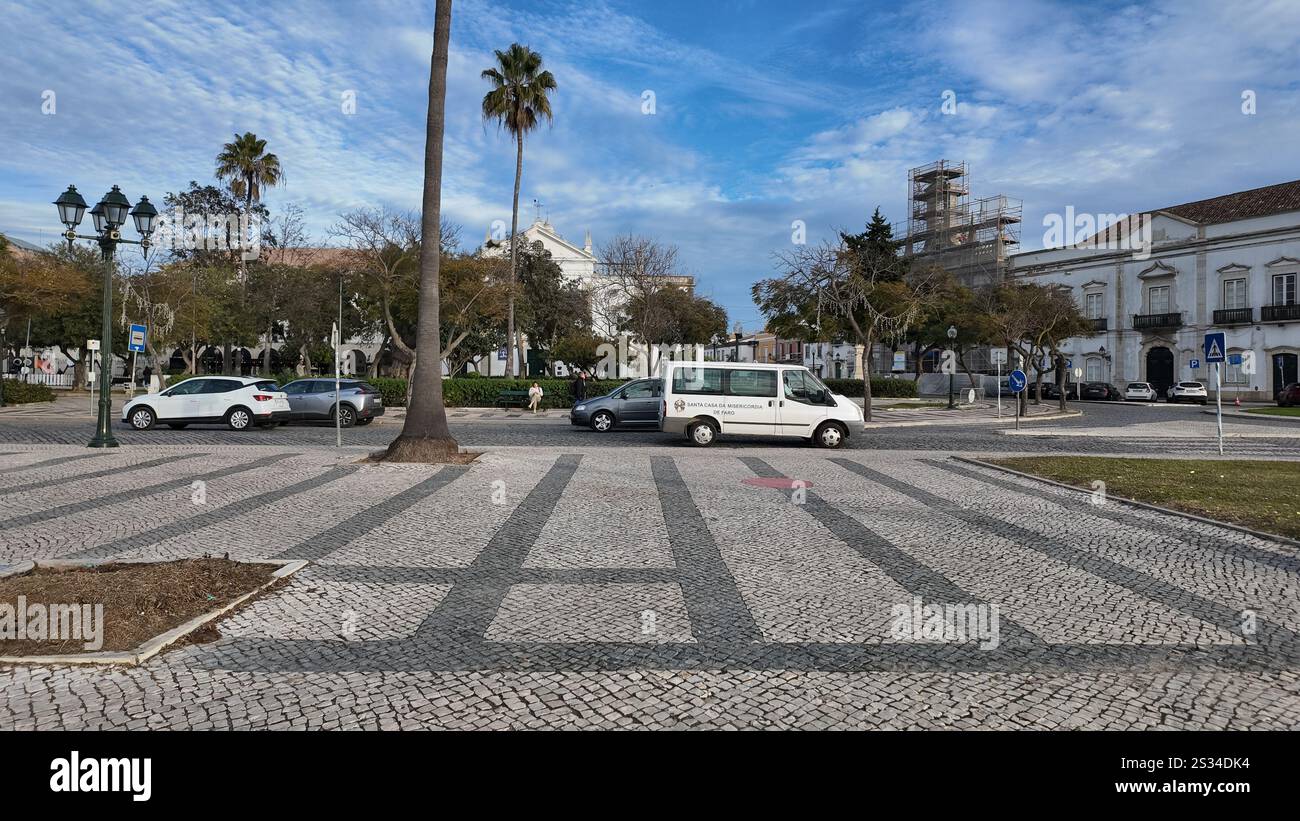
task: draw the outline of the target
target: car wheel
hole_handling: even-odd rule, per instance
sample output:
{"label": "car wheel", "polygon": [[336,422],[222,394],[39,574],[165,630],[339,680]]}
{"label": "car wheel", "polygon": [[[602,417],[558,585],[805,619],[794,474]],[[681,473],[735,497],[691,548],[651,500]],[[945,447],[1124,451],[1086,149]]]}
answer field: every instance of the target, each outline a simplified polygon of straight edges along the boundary
{"label": "car wheel", "polygon": [[713,443],[717,434],[717,430],[711,422],[705,421],[701,421],[690,424],[687,433],[690,440],[695,446],[702,447],[707,447]]}
{"label": "car wheel", "polygon": [[356,423],[356,414],[354,409],[346,403],[335,407],[338,414],[339,426],[343,428],[350,428]]}
{"label": "car wheel", "polygon": [[156,419],[151,409],[147,407],[140,407],[133,410],[129,418],[130,425],[137,430],[143,431],[151,429],[155,423]]}
{"label": "car wheel", "polygon": [[598,432],[607,432],[613,428],[615,420],[612,414],[607,411],[598,411],[591,419],[591,427]]}
{"label": "car wheel", "polygon": [[246,430],[251,425],[253,421],[251,413],[245,408],[241,407],[234,407],[226,415],[226,423],[231,430],[240,431]]}
{"label": "car wheel", "polygon": [[188,423],[168,423],[168,427],[175,430],[182,430],[188,427]]}
{"label": "car wheel", "polygon": [[818,447],[832,449],[841,447],[846,438],[846,431],[841,425],[834,423],[824,423],[814,434],[813,441]]}

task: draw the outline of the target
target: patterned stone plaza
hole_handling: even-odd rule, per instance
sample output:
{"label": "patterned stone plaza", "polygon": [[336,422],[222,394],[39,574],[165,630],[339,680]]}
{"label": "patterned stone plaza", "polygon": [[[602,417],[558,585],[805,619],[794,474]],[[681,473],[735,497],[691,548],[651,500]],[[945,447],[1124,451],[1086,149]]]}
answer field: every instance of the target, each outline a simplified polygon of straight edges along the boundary
{"label": "patterned stone plaza", "polygon": [[[175,648],[137,668],[10,667],[0,669],[0,728],[1115,728],[1300,728],[1300,555],[1287,545],[1186,519],[1125,506],[954,460],[940,451],[849,450],[831,453],[788,444],[695,450],[687,447],[494,447],[469,466],[362,465],[367,448],[267,445],[139,444],[102,454],[73,445],[6,444],[0,462],[0,565],[27,558],[165,558],[229,554],[234,558],[301,558],[312,562],[285,586],[220,622],[218,640]],[[923,603],[998,606],[999,644],[895,636],[894,612]]]}

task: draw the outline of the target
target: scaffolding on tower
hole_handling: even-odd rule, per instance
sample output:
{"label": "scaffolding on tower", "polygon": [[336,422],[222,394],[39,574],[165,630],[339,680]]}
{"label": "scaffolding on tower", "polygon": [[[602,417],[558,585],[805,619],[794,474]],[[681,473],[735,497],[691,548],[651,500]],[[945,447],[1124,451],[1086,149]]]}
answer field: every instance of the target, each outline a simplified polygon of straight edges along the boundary
{"label": "scaffolding on tower", "polygon": [[908,225],[903,248],[905,255],[923,264],[935,264],[950,272],[961,282],[970,287],[979,287],[997,283],[1002,279],[1007,256],[1019,247],[1019,229],[1022,211],[1022,201],[1002,195],[971,199],[967,164],[942,159],[910,170],[908,178],[909,202]]}

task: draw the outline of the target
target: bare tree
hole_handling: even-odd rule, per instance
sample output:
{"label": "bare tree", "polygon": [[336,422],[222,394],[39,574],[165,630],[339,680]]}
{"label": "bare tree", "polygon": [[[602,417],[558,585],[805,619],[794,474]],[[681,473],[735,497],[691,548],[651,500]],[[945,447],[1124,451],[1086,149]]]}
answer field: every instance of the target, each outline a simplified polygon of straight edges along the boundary
{"label": "bare tree", "polygon": [[889,339],[901,339],[934,300],[943,282],[942,271],[932,268],[906,270],[901,259],[891,253],[858,253],[839,243],[824,242],[819,245],[804,245],[776,255],[780,276],[754,285],[755,301],[769,318],[777,318],[805,326],[816,335],[831,338],[844,334],[864,348],[863,367],[864,422],[871,421],[871,380],[872,350],[876,342]]}

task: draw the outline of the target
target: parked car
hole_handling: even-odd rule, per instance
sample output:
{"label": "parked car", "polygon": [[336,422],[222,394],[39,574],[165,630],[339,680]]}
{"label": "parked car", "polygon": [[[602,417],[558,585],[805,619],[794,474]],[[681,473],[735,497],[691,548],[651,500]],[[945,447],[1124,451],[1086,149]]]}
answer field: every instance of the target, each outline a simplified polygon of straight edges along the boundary
{"label": "parked car", "polygon": [[1123,396],[1118,389],[1109,383],[1097,382],[1089,382],[1082,385],[1080,389],[1081,399],[1088,400],[1113,401],[1123,400]]}
{"label": "parked car", "polygon": [[616,426],[627,425],[657,425],[662,389],[662,381],[656,378],[633,381],[625,384],[606,395],[584,400],[576,404],[569,414],[572,425],[587,425],[599,432],[608,432]]}
{"label": "parked car", "polygon": [[365,426],[375,418],[384,414],[384,407],[380,391],[366,382],[355,379],[340,379],[337,399],[335,393],[336,381],[331,378],[308,378],[291,381],[280,389],[287,395],[289,406],[288,421],[308,421],[333,420],[336,406],[339,414],[339,426],[346,428],[354,425]]}
{"label": "parked car", "polygon": [[1280,407],[1287,407],[1293,405],[1300,405],[1300,383],[1291,383],[1284,386],[1278,393],[1276,398],[1277,402]]}
{"label": "parked car", "polygon": [[1167,392],[1168,403],[1195,402],[1204,405],[1208,403],[1208,392],[1206,386],[1199,382],[1183,381],[1172,384]]}
{"label": "parked car", "polygon": [[1124,399],[1128,401],[1145,401],[1152,402],[1156,401],[1158,397],[1158,393],[1154,387],[1148,382],[1131,382],[1127,384],[1124,393]]}
{"label": "parked car", "polygon": [[287,398],[274,381],[247,377],[222,376],[189,378],[163,391],[129,400],[122,408],[122,421],[137,430],[149,430],[159,421],[174,429],[181,429],[195,423],[224,423],[235,431],[245,430],[254,425],[268,427],[287,419],[290,408]]}
{"label": "parked car", "polygon": [[[1041,399],[1046,400],[1059,400],[1061,391],[1055,382],[1049,382],[1045,381],[1042,385],[1042,394]],[[1078,399],[1078,383],[1068,383],[1066,387],[1066,399]],[[1034,385],[1031,383],[1027,388],[1032,399],[1035,390]]]}

